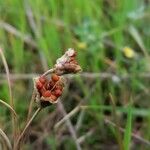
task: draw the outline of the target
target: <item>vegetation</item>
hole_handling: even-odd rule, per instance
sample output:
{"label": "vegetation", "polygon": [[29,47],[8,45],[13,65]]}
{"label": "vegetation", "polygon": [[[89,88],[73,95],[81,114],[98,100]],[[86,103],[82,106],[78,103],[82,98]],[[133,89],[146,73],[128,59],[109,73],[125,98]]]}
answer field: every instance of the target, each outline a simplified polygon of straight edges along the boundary
{"label": "vegetation", "polygon": [[[149,65],[150,59],[150,27],[150,6],[148,0],[66,0],[0,0],[0,46],[4,51],[10,74],[10,80],[12,91],[12,97],[10,92],[7,80],[8,75],[5,74],[6,65],[4,68],[2,59],[0,59],[0,126],[0,133],[5,139],[1,138],[1,146],[6,145],[2,142],[7,142],[7,135],[12,143],[13,139],[13,128],[11,118],[13,114],[18,114],[19,129],[23,129],[25,125],[28,109],[30,103],[33,90],[33,78],[53,67],[57,59],[70,47],[74,48],[77,52],[78,61],[84,71],[82,73],[74,76],[66,75],[68,79],[68,85],[64,92],[60,103],[46,108],[33,120],[21,149],[26,150],[35,149],[39,150],[58,149],[63,149],[68,150],[72,149],[114,150],[118,149],[125,150],[131,149],[142,150],[150,150],[150,93],[149,95],[150,71]],[[15,111],[11,106],[10,100],[13,96]],[[33,111],[37,110],[37,105],[33,104]]]}

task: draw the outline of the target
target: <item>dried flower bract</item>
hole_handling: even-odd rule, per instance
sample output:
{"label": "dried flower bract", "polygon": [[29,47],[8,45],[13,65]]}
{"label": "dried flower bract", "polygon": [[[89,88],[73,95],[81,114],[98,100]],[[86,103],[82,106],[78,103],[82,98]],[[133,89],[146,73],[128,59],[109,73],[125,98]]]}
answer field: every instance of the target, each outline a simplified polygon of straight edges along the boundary
{"label": "dried flower bract", "polygon": [[75,50],[71,48],[70,47],[61,58],[57,59],[56,64],[55,63],[56,72],[58,72],[58,74],[63,74],[72,73],[76,73],[81,71],[81,67],[79,65],[76,60],[76,56],[77,54]]}

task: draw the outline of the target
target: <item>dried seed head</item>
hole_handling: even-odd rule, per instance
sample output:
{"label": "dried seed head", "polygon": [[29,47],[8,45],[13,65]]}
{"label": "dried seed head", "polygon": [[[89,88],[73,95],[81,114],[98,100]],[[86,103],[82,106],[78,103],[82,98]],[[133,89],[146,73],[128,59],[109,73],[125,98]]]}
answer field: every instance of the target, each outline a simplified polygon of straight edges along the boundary
{"label": "dried seed head", "polygon": [[[65,81],[63,77],[62,76],[63,74],[72,73],[76,73],[82,70],[81,69],[80,65],[77,63],[76,56],[77,54],[74,49],[70,48],[65,52],[65,53],[63,56],[58,59],[57,60],[55,65],[54,68],[53,68],[49,70],[41,76],[37,78],[34,79],[34,86],[36,94],[36,102],[42,106],[43,107],[45,107],[51,104],[57,103],[59,97],[62,95],[65,83]],[[49,75],[50,73],[54,73],[50,76],[50,78],[47,77],[48,73]]]}
{"label": "dried seed head", "polygon": [[56,69],[59,74],[72,73],[76,73],[82,70],[81,69],[81,68],[78,64],[76,60],[76,53],[74,49],[70,48],[69,48],[67,52],[66,50],[66,52],[61,58],[57,59],[55,66]]}
{"label": "dried seed head", "polygon": [[36,102],[38,102],[41,106],[45,107],[51,104],[51,103],[54,104],[52,103],[57,103],[58,98],[62,95],[64,84],[65,81],[64,81],[63,77],[59,76],[56,74],[52,74],[50,78],[50,79],[45,78],[41,77],[35,79],[34,84],[35,82],[36,98]]}

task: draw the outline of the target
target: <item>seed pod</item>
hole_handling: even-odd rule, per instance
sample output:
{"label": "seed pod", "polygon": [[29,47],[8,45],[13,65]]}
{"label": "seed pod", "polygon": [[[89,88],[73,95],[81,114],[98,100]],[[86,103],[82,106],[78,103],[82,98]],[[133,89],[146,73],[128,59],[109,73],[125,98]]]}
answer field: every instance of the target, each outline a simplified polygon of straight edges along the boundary
{"label": "seed pod", "polygon": [[58,97],[62,95],[62,91],[58,89],[56,90],[55,91],[55,96]]}
{"label": "seed pod", "polygon": [[43,85],[43,84],[39,81],[36,82],[36,87],[38,90],[42,89]]}
{"label": "seed pod", "polygon": [[58,98],[54,95],[51,95],[50,98],[52,101],[56,101],[57,99]]}
{"label": "seed pod", "polygon": [[42,95],[46,90],[44,87],[41,89],[40,89],[39,93]]}
{"label": "seed pod", "polygon": [[52,74],[51,79],[55,82],[57,82],[60,78],[58,75],[54,74]]}
{"label": "seed pod", "polygon": [[41,76],[39,79],[39,81],[43,84],[45,84],[46,80],[46,78]]}
{"label": "seed pod", "polygon": [[61,90],[63,89],[62,85],[56,85],[55,89],[63,91]]}
{"label": "seed pod", "polygon": [[51,92],[47,90],[48,91],[43,92],[42,95],[44,97],[50,97],[51,96]]}

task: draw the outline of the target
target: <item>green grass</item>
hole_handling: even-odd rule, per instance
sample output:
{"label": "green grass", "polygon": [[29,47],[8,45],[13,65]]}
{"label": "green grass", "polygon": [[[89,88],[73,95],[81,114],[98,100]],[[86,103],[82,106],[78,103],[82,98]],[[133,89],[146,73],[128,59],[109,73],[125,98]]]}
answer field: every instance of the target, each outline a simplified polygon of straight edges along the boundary
{"label": "green grass", "polygon": [[129,107],[128,105],[128,114],[127,118],[126,129],[124,137],[124,146],[125,150],[131,149],[130,148],[131,137],[132,129],[132,110],[131,103]]}
{"label": "green grass", "polygon": [[[84,149],[108,149],[112,146],[118,145],[114,135],[115,130],[111,130],[111,125],[105,128],[104,119],[106,116],[112,119],[112,108],[109,97],[110,92],[115,98],[117,116],[121,123],[121,127],[125,129],[123,136],[124,149],[128,150],[132,142],[136,142],[130,137],[133,131],[139,132],[143,138],[150,140],[150,128],[149,124],[150,114],[149,110],[150,104],[150,97],[149,90],[150,86],[149,65],[150,42],[149,38],[150,32],[149,28],[150,24],[150,7],[149,2],[138,0],[106,0],[22,0],[0,0],[0,44],[4,51],[9,67],[11,73],[19,73],[23,74],[38,73],[44,72],[47,68],[51,68],[54,64],[56,59],[63,54],[66,49],[72,47],[76,49],[78,53],[78,60],[82,67],[84,72],[95,73],[112,73],[119,76],[119,79],[115,77],[103,78],[98,77],[86,78],[75,78],[70,82],[68,90],[62,100],[65,108],[68,113],[73,109],[81,102],[90,109],[85,109],[79,130],[76,131],[78,137],[85,135],[89,130],[94,128],[96,131],[90,136],[86,138],[80,146]],[[62,149],[60,147],[76,149],[75,143],[70,136],[68,128],[64,125],[58,131],[54,132],[53,126],[62,118],[62,114],[59,115],[55,106],[45,111],[36,119],[31,128],[36,134],[35,139],[33,133],[23,149],[35,149],[37,145],[42,149]],[[13,89],[13,94],[16,110],[19,115],[20,126],[23,126],[22,120],[26,118],[27,109],[30,101],[33,86],[32,79],[23,80],[20,79],[12,81]],[[6,132],[11,137],[11,130],[10,113],[8,109],[1,106],[0,111],[0,125]],[[8,102],[9,95],[7,84],[2,77],[0,80],[0,98]],[[122,51],[125,46],[132,48],[135,53],[135,57],[127,58]],[[18,32],[23,37],[26,35],[30,36],[32,41],[36,42],[36,47],[32,47],[30,43],[26,42],[18,36]],[[133,149],[141,150],[150,149],[147,144],[140,142],[140,146],[134,145]],[[45,123],[47,123],[46,130],[49,134],[43,138],[40,146],[34,140],[44,135]],[[70,119],[75,127],[80,118],[80,112]],[[0,59],[0,75],[5,71],[1,60]],[[130,98],[131,94],[134,102],[130,107]],[[27,13],[30,9],[33,16],[28,17]],[[120,78],[125,75],[130,76],[125,79]],[[11,33],[12,26],[16,31]],[[11,25],[7,30],[6,24]],[[142,74],[146,75],[143,77],[138,77]],[[50,116],[49,121],[45,119]],[[29,142],[33,139],[32,144]],[[53,125],[49,125],[51,121]],[[110,144],[110,147],[105,147]]]}

